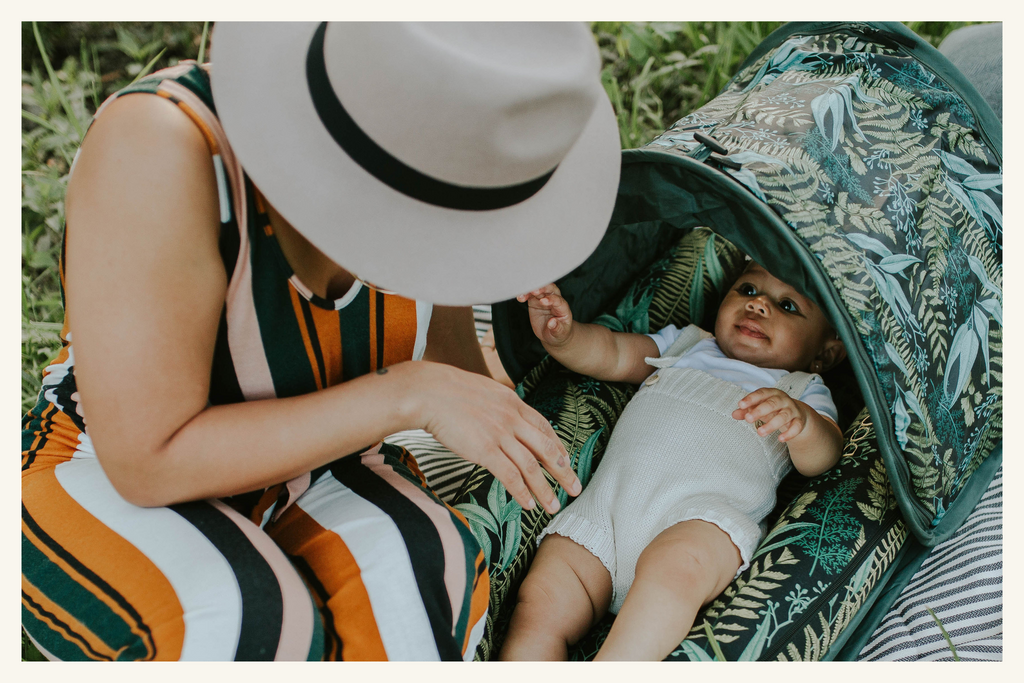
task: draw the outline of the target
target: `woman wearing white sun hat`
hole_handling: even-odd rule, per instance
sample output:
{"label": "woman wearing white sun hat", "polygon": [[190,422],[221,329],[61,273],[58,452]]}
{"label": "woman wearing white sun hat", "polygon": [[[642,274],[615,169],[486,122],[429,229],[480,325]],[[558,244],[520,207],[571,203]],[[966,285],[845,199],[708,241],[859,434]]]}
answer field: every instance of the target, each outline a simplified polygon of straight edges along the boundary
{"label": "woman wearing white sun hat", "polygon": [[619,165],[618,136],[611,108],[600,87],[597,51],[585,26],[557,24],[260,24],[217,25],[211,73],[191,63],[156,74],[104,103],[76,161],[67,195],[65,349],[46,372],[39,405],[25,417],[23,436],[23,624],[44,653],[57,659],[447,659],[470,658],[485,624],[487,565],[464,520],[428,491],[408,453],[379,443],[388,433],[423,427],[458,454],[490,468],[521,505],[558,509],[541,466],[574,496],[580,489],[560,443],[545,420],[485,373],[466,304],[505,299],[562,276],[585,259],[604,233],[614,201]]}

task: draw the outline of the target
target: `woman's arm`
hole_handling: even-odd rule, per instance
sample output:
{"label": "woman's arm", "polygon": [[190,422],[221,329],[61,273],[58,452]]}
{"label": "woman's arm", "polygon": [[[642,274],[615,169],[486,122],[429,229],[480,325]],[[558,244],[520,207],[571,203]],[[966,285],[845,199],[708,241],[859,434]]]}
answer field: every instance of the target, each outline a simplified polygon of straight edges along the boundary
{"label": "woman's arm", "polygon": [[424,356],[424,360],[446,363],[462,369],[489,377],[491,376],[484,358],[476,333],[472,307],[465,306],[457,307],[433,305]]}
{"label": "woman's arm", "polygon": [[214,346],[227,283],[218,248],[219,216],[216,182],[209,152],[199,131],[175,105],[157,96],[129,95],[112,103],[94,125],[81,150],[67,194],[67,300],[80,401],[98,457],[116,489],[132,503],[153,506],[243,492],[283,481],[370,445],[391,432],[424,427],[455,452],[489,468],[525,508],[533,507],[530,492],[549,510],[558,508],[537,459],[572,493],[578,485],[562,447],[547,421],[519,400],[511,390],[483,377],[431,362],[407,362],[311,395],[212,407],[207,405]]}

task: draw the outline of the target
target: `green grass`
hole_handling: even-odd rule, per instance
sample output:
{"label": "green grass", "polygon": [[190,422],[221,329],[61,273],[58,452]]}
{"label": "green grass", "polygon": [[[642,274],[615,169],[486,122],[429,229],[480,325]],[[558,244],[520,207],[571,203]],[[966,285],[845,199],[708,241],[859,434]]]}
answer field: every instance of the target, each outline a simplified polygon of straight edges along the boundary
{"label": "green grass", "polygon": [[954,661],[961,661],[957,653],[954,643],[944,627],[944,624],[930,607],[925,606],[926,609],[936,623],[950,650]]}
{"label": "green grass", "polygon": [[[207,25],[202,22],[174,23],[22,23],[22,63],[22,412],[33,407],[40,388],[41,371],[60,349],[59,333],[63,316],[57,268],[64,215],[63,201],[70,164],[94,111],[107,96],[152,70],[170,66],[182,59],[204,58],[208,49]],[[715,97],[750,51],[780,23],[773,22],[685,23],[644,23],[596,22],[592,27],[602,55],[602,80],[616,111],[623,148],[642,146],[682,116]],[[908,22],[908,26],[936,45],[963,22]],[[23,659],[39,658],[34,647],[23,637]]]}

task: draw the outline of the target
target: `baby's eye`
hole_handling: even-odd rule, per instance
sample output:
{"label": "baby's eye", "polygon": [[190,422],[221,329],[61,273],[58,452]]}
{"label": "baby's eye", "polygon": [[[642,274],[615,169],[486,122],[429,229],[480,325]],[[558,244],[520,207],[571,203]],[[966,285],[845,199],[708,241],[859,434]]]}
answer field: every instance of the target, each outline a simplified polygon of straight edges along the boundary
{"label": "baby's eye", "polygon": [[791,313],[799,313],[799,308],[796,303],[789,299],[784,299],[779,302],[780,308],[784,311]]}
{"label": "baby's eye", "polygon": [[743,283],[736,289],[740,294],[746,296],[755,296],[757,292],[756,288],[751,284],[747,283]]}

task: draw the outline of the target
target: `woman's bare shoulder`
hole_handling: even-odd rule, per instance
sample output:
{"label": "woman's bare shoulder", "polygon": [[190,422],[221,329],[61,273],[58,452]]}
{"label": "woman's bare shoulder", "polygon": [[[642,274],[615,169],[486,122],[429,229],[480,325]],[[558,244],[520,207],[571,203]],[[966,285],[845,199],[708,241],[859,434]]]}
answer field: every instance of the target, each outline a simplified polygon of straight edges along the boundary
{"label": "woman's bare shoulder", "polygon": [[111,217],[145,211],[172,211],[187,224],[217,227],[219,210],[215,175],[211,153],[201,131],[183,110],[166,98],[142,93],[122,96],[106,106],[90,128],[76,159],[67,190],[67,213],[70,225],[74,214]]}

